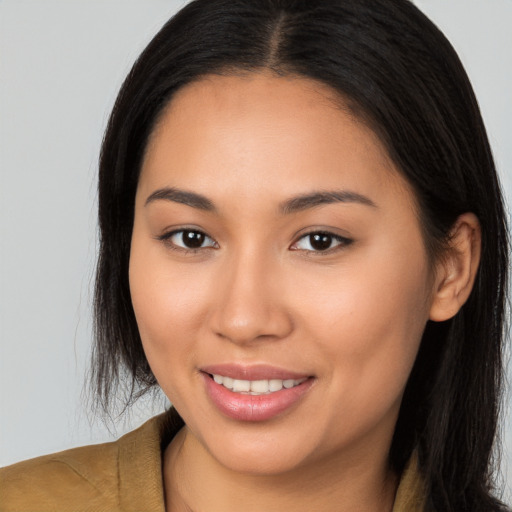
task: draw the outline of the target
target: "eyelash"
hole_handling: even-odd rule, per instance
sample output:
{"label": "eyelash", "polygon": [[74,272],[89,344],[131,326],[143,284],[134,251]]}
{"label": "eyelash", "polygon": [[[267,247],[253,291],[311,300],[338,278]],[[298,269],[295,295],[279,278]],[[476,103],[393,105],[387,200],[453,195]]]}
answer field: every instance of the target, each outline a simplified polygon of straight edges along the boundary
{"label": "eyelash", "polygon": [[171,238],[175,235],[181,233],[192,233],[201,235],[208,239],[213,241],[215,245],[216,243],[214,240],[201,230],[195,229],[179,229],[164,234],[157,237],[157,239],[163,242],[168,247],[173,250],[181,252],[185,254],[193,253],[192,254],[198,253],[200,250],[215,248],[210,246],[206,247],[192,248],[188,248],[179,246],[171,242]]}
{"label": "eyelash", "polygon": [[[301,235],[299,239],[295,242],[294,242],[292,247],[298,244],[300,240],[306,239],[314,235],[318,235],[328,237],[331,239],[331,243],[338,242],[335,246],[322,250],[296,249],[292,249],[299,251],[304,251],[312,255],[321,255],[330,254],[339,251],[353,243],[353,239],[352,239],[335,234],[328,231],[320,230],[313,230]],[[311,238],[309,244],[311,247]]]}
{"label": "eyelash", "polygon": [[[157,237],[157,239],[163,242],[171,249],[186,254],[195,254],[202,250],[207,249],[218,248],[218,244],[214,240],[201,230],[193,229],[180,229],[165,233]],[[301,240],[314,235],[319,235],[331,238],[331,243],[335,241],[339,243],[333,247],[330,247],[324,250],[291,249],[297,251],[303,251],[312,255],[321,255],[330,254],[346,247],[353,243],[353,240],[324,230],[313,230],[302,235],[293,243],[292,247],[298,244]],[[212,241],[214,245],[204,247],[192,248],[181,247],[170,241],[174,235],[181,234],[188,233],[186,232],[201,235]],[[311,239],[309,244],[311,247]]]}

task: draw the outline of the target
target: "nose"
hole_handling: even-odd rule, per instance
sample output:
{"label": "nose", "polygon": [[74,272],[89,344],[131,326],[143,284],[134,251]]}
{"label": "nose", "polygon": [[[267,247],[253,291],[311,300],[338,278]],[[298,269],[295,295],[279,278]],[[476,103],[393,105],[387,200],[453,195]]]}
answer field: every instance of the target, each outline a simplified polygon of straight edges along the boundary
{"label": "nose", "polygon": [[264,261],[255,254],[225,262],[224,268],[218,273],[219,279],[218,294],[210,321],[212,329],[216,335],[238,344],[249,344],[255,341],[270,340],[278,340],[286,337],[293,331],[293,323],[291,315],[286,306],[286,302],[279,276],[280,272],[279,265]]}

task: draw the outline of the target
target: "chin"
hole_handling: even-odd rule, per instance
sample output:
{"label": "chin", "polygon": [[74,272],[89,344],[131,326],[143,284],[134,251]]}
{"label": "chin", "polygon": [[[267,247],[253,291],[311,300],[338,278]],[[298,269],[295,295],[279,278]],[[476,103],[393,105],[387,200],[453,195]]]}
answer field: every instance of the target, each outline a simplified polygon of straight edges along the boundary
{"label": "chin", "polygon": [[301,466],[304,462],[305,455],[299,446],[282,446],[279,450],[272,444],[262,442],[250,445],[246,445],[242,447],[235,443],[227,445],[227,449],[222,449],[214,451],[210,449],[210,452],[221,465],[233,472],[258,476],[275,476],[291,472]]}
{"label": "chin", "polygon": [[193,434],[203,447],[217,462],[230,471],[245,474],[251,474],[259,476],[268,476],[284,474],[306,465],[313,455],[318,456],[320,448],[315,440],[313,432],[290,431],[289,425],[279,425],[263,422],[258,424],[227,426],[222,424],[204,433]]}

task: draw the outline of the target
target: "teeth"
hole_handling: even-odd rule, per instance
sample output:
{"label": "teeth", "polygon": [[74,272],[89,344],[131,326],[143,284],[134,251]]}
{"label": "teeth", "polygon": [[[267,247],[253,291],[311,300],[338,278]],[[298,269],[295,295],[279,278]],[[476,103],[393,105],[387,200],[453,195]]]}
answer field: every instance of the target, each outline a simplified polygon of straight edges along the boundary
{"label": "teeth", "polygon": [[232,390],[235,392],[248,392],[250,391],[251,381],[241,380],[235,379],[233,382],[232,386]]}
{"label": "teeth", "polygon": [[289,389],[300,384],[306,380],[306,378],[298,379],[290,379],[282,380],[278,379],[262,380],[248,381],[250,380],[232,379],[232,378],[214,374],[212,377],[216,383],[222,385],[228,389],[235,392],[254,395],[267,394],[278,391],[284,388]]}
{"label": "teeth", "polygon": [[263,393],[268,393],[269,389],[269,381],[267,380],[260,380],[258,381],[250,381],[250,389],[252,392]]}
{"label": "teeth", "polygon": [[279,391],[283,386],[283,380],[273,379],[268,381],[269,385],[269,390],[270,392]]}

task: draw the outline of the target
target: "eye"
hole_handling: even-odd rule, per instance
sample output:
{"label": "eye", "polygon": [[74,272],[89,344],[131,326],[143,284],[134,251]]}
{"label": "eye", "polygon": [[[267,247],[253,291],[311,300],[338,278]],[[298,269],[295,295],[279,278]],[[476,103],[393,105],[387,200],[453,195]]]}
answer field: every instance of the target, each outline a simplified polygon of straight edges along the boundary
{"label": "eye", "polygon": [[301,237],[298,241],[294,243],[291,249],[296,250],[300,250],[316,252],[328,252],[350,245],[353,241],[353,240],[327,232],[318,231],[316,232],[311,232]]}
{"label": "eye", "polygon": [[205,248],[214,248],[218,247],[216,242],[202,231],[189,229],[182,229],[180,230],[176,230],[158,237],[158,239],[163,241],[173,249],[178,250],[191,251],[193,252]]}

